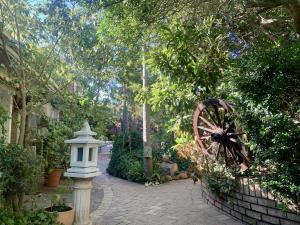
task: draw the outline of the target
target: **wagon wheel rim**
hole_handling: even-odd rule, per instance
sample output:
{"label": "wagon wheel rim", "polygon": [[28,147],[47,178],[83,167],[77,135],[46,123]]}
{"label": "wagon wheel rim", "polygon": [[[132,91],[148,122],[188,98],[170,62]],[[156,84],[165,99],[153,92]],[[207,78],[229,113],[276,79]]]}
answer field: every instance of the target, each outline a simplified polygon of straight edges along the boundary
{"label": "wagon wheel rim", "polygon": [[245,155],[241,151],[242,147],[244,144],[241,137],[242,133],[241,134],[237,132],[232,115],[233,109],[233,105],[223,100],[213,99],[209,99],[200,103],[197,108],[194,114],[194,120],[193,124],[196,142],[201,150],[204,154],[209,156],[212,160],[218,160],[221,153],[224,157],[225,164],[228,165],[229,163],[228,158],[233,159],[234,163],[240,166],[241,171],[248,170],[249,161]]}

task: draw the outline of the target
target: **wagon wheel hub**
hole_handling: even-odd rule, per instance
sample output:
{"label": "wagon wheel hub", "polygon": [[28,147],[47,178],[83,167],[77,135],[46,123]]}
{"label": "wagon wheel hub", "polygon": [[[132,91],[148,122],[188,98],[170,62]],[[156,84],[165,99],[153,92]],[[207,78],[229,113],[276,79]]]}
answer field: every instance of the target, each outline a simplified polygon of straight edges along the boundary
{"label": "wagon wheel hub", "polygon": [[214,142],[221,143],[225,143],[228,138],[226,133],[225,132],[222,128],[216,128],[213,132],[212,134],[211,132],[211,140]]}

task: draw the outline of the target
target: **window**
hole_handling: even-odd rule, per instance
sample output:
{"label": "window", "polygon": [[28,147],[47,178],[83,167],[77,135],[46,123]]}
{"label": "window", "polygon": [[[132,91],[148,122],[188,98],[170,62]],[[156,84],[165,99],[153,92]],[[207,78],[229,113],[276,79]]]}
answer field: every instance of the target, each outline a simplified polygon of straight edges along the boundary
{"label": "window", "polygon": [[93,157],[93,148],[89,148],[89,155],[88,160],[91,161],[92,161]]}
{"label": "window", "polygon": [[78,148],[77,159],[77,161],[83,161],[83,147],[79,147],[81,148]]}

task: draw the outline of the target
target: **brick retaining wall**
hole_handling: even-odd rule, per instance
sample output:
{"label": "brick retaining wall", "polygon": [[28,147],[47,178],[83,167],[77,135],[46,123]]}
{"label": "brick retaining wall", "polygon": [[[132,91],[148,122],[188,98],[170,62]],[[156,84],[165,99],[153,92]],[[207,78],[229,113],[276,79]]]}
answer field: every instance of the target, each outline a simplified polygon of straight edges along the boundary
{"label": "brick retaining wall", "polygon": [[278,202],[272,194],[264,189],[258,184],[252,184],[248,178],[242,178],[240,182],[239,188],[229,196],[224,197],[227,199],[221,199],[209,191],[204,182],[201,183],[202,198],[205,199],[208,204],[212,205],[225,212],[242,221],[247,224],[256,225],[300,225],[300,215],[299,210],[295,207],[291,208],[290,212],[284,212],[278,209],[279,200]]}

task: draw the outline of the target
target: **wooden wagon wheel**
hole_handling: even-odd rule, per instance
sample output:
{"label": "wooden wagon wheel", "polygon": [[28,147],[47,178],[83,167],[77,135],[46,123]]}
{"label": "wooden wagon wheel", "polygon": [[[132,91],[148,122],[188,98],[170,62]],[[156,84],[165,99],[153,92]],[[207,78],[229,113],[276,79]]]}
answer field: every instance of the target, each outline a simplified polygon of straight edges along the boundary
{"label": "wooden wagon wheel", "polygon": [[236,126],[234,122],[233,115],[233,105],[225,100],[213,99],[209,99],[200,103],[195,111],[194,116],[193,125],[196,141],[199,147],[204,154],[207,155],[214,160],[219,160],[222,156],[227,166],[233,164],[240,166],[240,170],[243,171],[247,170],[249,166],[249,160],[245,152],[245,146],[243,142],[243,133]]}

